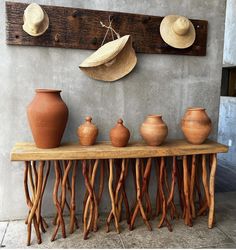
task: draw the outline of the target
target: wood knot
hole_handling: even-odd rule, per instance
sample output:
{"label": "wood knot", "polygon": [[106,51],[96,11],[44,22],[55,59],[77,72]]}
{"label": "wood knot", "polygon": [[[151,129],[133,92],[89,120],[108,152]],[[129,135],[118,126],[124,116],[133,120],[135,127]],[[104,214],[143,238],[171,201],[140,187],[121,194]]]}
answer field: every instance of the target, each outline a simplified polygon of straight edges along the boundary
{"label": "wood knot", "polygon": [[54,38],[54,39],[57,43],[59,40],[59,34],[57,33]]}

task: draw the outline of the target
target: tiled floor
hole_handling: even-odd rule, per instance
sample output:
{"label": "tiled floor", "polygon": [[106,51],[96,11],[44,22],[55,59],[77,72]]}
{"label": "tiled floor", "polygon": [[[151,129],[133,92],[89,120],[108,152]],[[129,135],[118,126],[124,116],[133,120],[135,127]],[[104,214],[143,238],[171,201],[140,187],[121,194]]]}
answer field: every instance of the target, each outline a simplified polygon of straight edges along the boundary
{"label": "tiled floor", "polygon": [[[46,234],[43,234],[43,242],[41,245],[37,245],[34,231],[32,235],[32,248],[236,248],[236,192],[229,192],[225,193],[218,193],[216,196],[216,226],[211,230],[207,228],[207,216],[200,217],[194,222],[194,226],[191,228],[184,225],[182,219],[173,221],[173,232],[169,232],[166,227],[157,230],[157,219],[152,221],[153,231],[148,231],[146,227],[140,219],[136,224],[134,231],[128,231],[125,221],[121,223],[121,234],[117,234],[112,227],[110,233],[105,233],[104,218],[100,220],[101,227],[97,233],[92,233],[88,240],[84,241],[81,228],[73,234],[68,236],[66,239],[62,239],[59,233],[57,240],[53,242],[50,242],[50,236],[52,235],[53,227],[51,225]],[[26,248],[26,227],[23,221],[11,221],[9,222],[0,222],[0,240],[2,247],[11,248]],[[51,220],[49,217],[47,221]]]}

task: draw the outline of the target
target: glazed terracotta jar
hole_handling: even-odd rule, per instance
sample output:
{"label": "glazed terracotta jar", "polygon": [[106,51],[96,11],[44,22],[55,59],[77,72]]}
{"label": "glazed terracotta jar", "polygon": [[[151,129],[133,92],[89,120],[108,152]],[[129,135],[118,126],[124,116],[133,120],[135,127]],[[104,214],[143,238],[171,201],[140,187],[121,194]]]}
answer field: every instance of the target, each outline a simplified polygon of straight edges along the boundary
{"label": "glazed terracotta jar", "polygon": [[33,136],[36,146],[40,148],[54,148],[59,146],[67,123],[68,117],[68,109],[66,105],[62,99],[60,95],[61,90],[45,89],[36,89],[36,94],[32,102],[28,105],[27,110],[28,119],[29,123]]}
{"label": "glazed terracotta jar", "polygon": [[128,143],[130,137],[130,133],[128,129],[123,125],[123,121],[124,120],[120,119],[116,122],[118,123],[110,130],[110,139],[113,146],[118,147],[125,147]]}
{"label": "glazed terracotta jar", "polygon": [[181,125],[182,130],[188,142],[192,143],[193,144],[201,144],[206,140],[210,133],[212,128],[212,124],[210,119],[207,114],[204,108],[198,107],[190,107],[192,108],[188,108],[182,120]]}
{"label": "glazed terracotta jar", "polygon": [[149,146],[157,146],[163,143],[167,136],[168,132],[168,128],[164,121],[163,120],[161,115],[148,115],[143,123],[140,128],[140,133],[142,137]]}
{"label": "glazed terracotta jar", "polygon": [[78,127],[77,134],[79,138],[79,143],[84,146],[90,146],[94,144],[98,135],[98,130],[96,126],[90,121],[92,121],[92,117],[88,116],[85,119],[85,123]]}

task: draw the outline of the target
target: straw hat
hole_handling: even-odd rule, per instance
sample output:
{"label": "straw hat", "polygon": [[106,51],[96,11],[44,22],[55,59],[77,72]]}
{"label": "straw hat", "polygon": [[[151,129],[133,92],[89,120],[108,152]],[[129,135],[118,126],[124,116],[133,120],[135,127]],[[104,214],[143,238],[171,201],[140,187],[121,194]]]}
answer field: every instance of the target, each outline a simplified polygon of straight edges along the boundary
{"label": "straw hat", "polygon": [[194,43],[196,35],[195,29],[191,21],[187,18],[183,16],[174,15],[170,15],[165,17],[164,17],[160,25],[160,32],[161,36],[166,43],[171,46],[175,48],[183,49],[189,47]]}
{"label": "straw hat", "polygon": [[32,36],[39,36],[43,34],[48,28],[49,24],[49,19],[47,14],[38,4],[34,3],[28,5],[24,12],[23,21],[24,19],[23,29],[25,32]]}
{"label": "straw hat", "polygon": [[130,35],[126,35],[113,41],[107,43],[101,47],[91,55],[82,62],[79,67],[84,72],[90,77],[98,80],[107,81],[114,81],[119,79],[123,77],[133,70],[132,69],[136,66],[137,60],[134,49],[132,47],[132,40]]}

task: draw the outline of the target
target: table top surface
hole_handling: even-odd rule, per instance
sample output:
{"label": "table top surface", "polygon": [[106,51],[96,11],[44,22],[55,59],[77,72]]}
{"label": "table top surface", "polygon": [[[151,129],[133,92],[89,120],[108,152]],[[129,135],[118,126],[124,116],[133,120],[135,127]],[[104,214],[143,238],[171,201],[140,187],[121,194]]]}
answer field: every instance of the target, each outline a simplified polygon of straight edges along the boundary
{"label": "table top surface", "polygon": [[148,146],[144,143],[140,142],[133,143],[129,143],[127,147],[114,147],[108,142],[98,142],[92,146],[82,146],[77,143],[64,143],[59,147],[51,149],[41,149],[36,147],[34,143],[24,142],[20,143],[16,143],[11,152],[11,161],[18,161],[41,160],[72,160],[79,159],[77,160],[88,159],[99,159],[132,158],[145,158],[150,157],[173,156],[178,156],[200,154],[225,153],[228,151],[228,147],[224,145],[211,140],[207,140],[204,144],[198,145],[194,145],[189,143],[185,140],[167,140],[165,143],[159,146]]}

